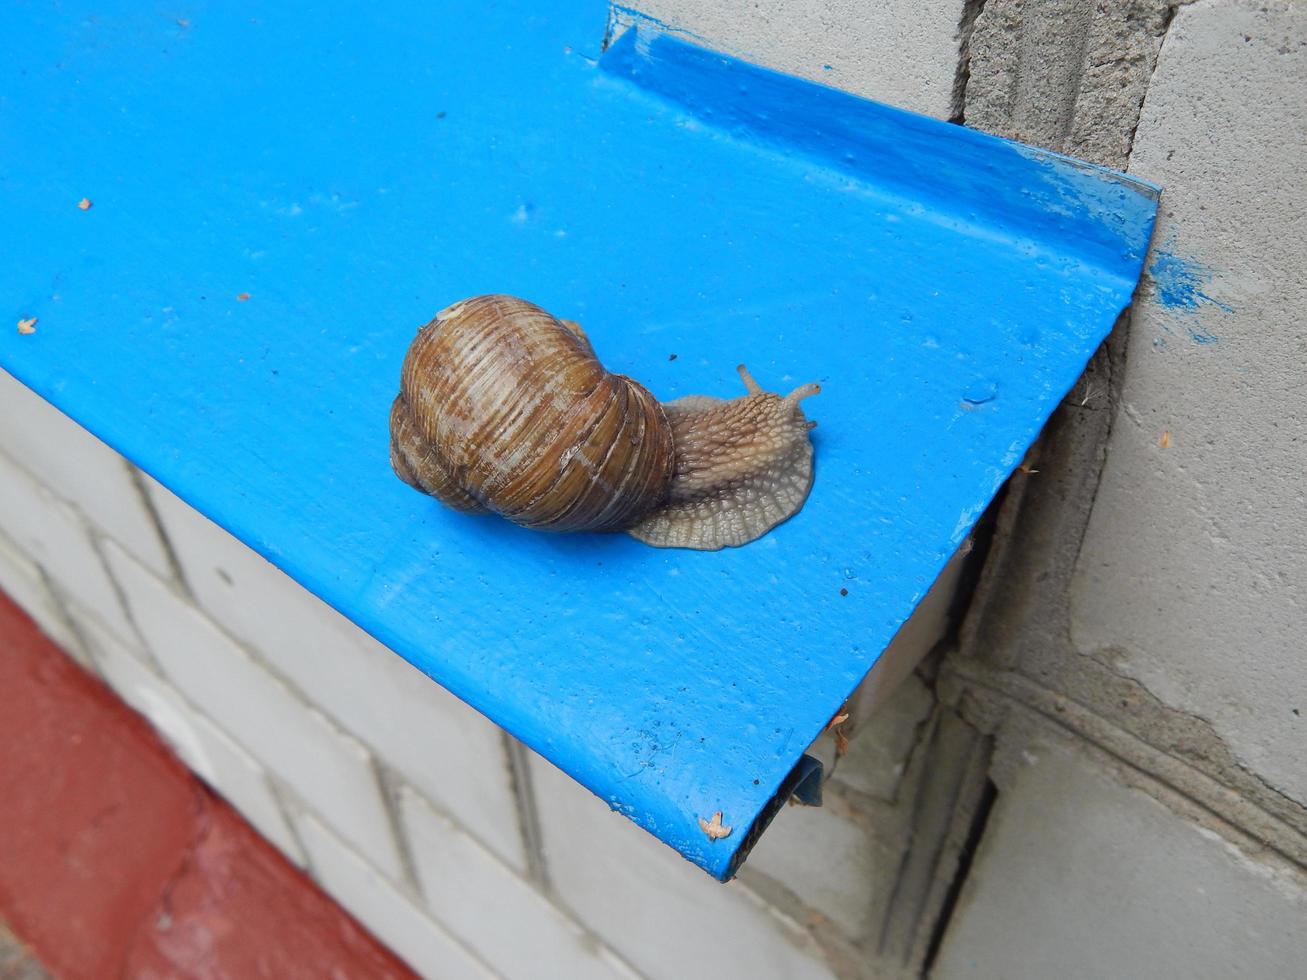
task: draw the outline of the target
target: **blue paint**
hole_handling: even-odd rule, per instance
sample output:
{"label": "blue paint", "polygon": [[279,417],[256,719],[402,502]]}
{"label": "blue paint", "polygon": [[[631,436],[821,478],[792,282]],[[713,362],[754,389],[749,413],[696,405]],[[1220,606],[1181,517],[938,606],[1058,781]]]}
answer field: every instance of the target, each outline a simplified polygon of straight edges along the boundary
{"label": "blue paint", "polygon": [[[1212,304],[1227,313],[1233,312],[1233,307],[1209,295],[1202,289],[1213,280],[1213,272],[1206,266],[1194,259],[1182,257],[1165,247],[1154,250],[1152,262],[1148,265],[1148,273],[1154,284],[1156,300],[1165,307],[1181,311],[1197,311],[1203,303]],[[1191,335],[1196,342],[1203,343],[1215,342],[1216,338],[1212,335],[1191,330]]]}
{"label": "blue paint", "polygon": [[[613,16],[623,18],[632,25],[666,34],[672,34],[702,42],[701,36],[690,31],[660,19],[634,8],[613,3],[610,7]],[[610,20],[610,33],[617,27],[615,22]]]}
{"label": "blue paint", "polygon": [[842,173],[853,180],[848,189],[879,198],[883,205],[946,224],[953,230],[1035,251],[1056,240],[1060,249],[1115,273],[1137,265],[1151,230],[1158,188],[1144,181],[1046,151],[1029,148],[793,78],[657,34],[639,30],[626,32],[603,54],[602,69],[628,79],[721,133],[809,158],[829,180]]}
{"label": "blue paint", "polygon": [[[971,527],[1130,299],[1155,213],[1156,188],[1126,177],[783,77],[646,32],[625,35],[599,58],[610,12],[602,2],[326,6],[221,4],[188,13],[189,27],[127,1],[86,6],[5,5],[0,33],[11,41],[0,119],[0,301],[10,318],[40,316],[37,334],[0,333],[0,364],[364,628],[712,874],[728,877],[802,752],[873,663]],[[451,512],[402,485],[388,469],[386,420],[403,353],[416,327],[454,299],[488,291],[514,292],[583,324],[608,367],[644,380],[659,398],[738,392],[737,362],[773,389],[819,378],[816,485],[802,513],[753,545],[711,554],[650,549],[624,536],[549,536]],[[719,809],[735,833],[714,844],[697,824]]]}

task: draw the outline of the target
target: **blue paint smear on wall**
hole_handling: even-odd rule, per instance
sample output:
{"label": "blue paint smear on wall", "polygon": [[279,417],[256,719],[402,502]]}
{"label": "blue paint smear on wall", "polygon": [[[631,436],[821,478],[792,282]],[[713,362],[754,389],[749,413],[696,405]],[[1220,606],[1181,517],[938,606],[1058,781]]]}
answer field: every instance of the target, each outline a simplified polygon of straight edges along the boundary
{"label": "blue paint smear on wall", "polygon": [[[1154,251],[1153,259],[1148,268],[1148,273],[1154,284],[1156,300],[1167,308],[1183,311],[1196,311],[1204,304],[1210,304],[1228,313],[1234,311],[1231,306],[1209,295],[1204,289],[1214,278],[1213,270],[1194,259],[1183,257],[1171,250],[1172,244]],[[1191,329],[1192,338],[1199,343],[1216,342],[1215,336]]]}
{"label": "blue paint smear on wall", "polygon": [[[22,229],[22,245],[0,260],[0,300],[16,318],[40,316],[36,335],[0,334],[3,367],[409,661],[713,875],[732,875],[753,820],[773,803],[796,761],[884,649],[1029,446],[1133,294],[1156,211],[1156,189],[1145,182],[782,76],[642,30],[617,41],[596,66],[611,11],[598,0],[340,4],[231,2],[198,9],[184,26],[132,0],[0,5],[0,35],[14,40],[0,111],[0,228]],[[487,291],[514,292],[584,324],[608,368],[644,381],[659,398],[737,392],[740,359],[771,387],[821,379],[816,482],[804,510],[754,545],[711,554],[651,549],[621,535],[552,536],[451,512],[401,484],[389,469],[385,419],[414,329],[452,300]],[[733,835],[710,842],[698,821],[720,810]]]}

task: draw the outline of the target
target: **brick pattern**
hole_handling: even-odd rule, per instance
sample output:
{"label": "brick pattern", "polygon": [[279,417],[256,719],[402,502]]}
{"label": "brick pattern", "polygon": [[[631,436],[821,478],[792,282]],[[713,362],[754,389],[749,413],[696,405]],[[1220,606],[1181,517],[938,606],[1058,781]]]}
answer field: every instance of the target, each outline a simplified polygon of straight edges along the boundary
{"label": "brick pattern", "polygon": [[[0,596],[0,827],[0,917],[54,975],[71,980],[129,977],[268,976],[302,978],[345,975],[372,980],[408,980],[412,974],[259,837],[234,810],[212,795],[113,693],[64,656],[12,602]],[[37,976],[29,956],[16,957],[0,923],[0,976]]]}
{"label": "brick pattern", "polygon": [[544,846],[553,884],[561,902],[648,978],[677,978],[697,975],[828,979],[832,974],[802,927],[737,883],[723,887],[608,807],[539,756],[532,757],[532,771],[540,802]]}
{"label": "brick pattern", "polygon": [[468,827],[475,827],[477,836],[510,865],[522,870],[526,865],[503,736],[498,728],[428,679],[311,594],[298,587],[286,575],[149,478],[148,491],[177,554],[186,582],[202,612],[253,650],[307,702],[313,704],[370,747],[377,758]]}
{"label": "brick pattern", "polygon": [[1003,739],[1000,745],[998,801],[992,819],[994,833],[985,837],[932,975],[945,980],[1018,976],[1080,978],[1141,976],[1286,977],[1300,974],[1307,951],[1307,893],[1293,869],[1250,861],[1208,829],[1181,822],[1153,796],[1122,784],[1108,760],[1093,760],[1064,738],[1045,732],[1031,738]]}
{"label": "brick pattern", "polygon": [[308,812],[298,811],[296,823],[319,882],[361,921],[423,975],[458,980],[488,980],[495,975],[445,928],[428,916],[411,894],[406,894]]}
{"label": "brick pattern", "polygon": [[93,525],[124,546],[156,574],[167,577],[170,567],[166,546],[148,509],[141,506],[134,468],[103,443],[6,373],[0,371],[0,403],[5,407],[0,416],[0,447],[46,487],[57,488],[62,499],[75,503]]}
{"label": "brick pattern", "polygon": [[324,814],[341,833],[391,878],[403,877],[398,848],[391,834],[382,789],[370,752],[299,697],[202,615],[113,544],[109,545],[110,560],[147,645],[168,679],[193,702],[201,703],[221,726],[248,751],[313,808]]}
{"label": "brick pattern", "polygon": [[[629,979],[672,975],[670,963],[689,969],[697,957],[729,976],[745,963],[764,977],[775,964],[794,977],[831,977],[825,954],[803,923],[811,916],[838,923],[855,942],[870,879],[868,832],[852,813],[794,811],[784,821],[802,847],[789,859],[787,844],[764,851],[754,882],[798,874],[810,883],[768,902],[746,881],[722,887],[615,814],[252,552],[38,399],[25,403],[24,427],[79,451],[92,442],[74,481],[55,463],[28,457],[29,443],[0,427],[0,586],[32,613],[44,632],[82,660],[152,725],[184,763],[238,810],[258,832],[424,976],[533,978],[546,963],[556,976]],[[96,485],[94,471],[128,489],[98,510],[77,497]],[[656,922],[694,937],[676,957],[664,958],[665,934]],[[179,951],[164,944],[142,961],[153,971]],[[605,900],[603,879],[609,875],[624,888],[621,903]],[[910,741],[894,737],[882,752],[905,754]],[[844,909],[836,892],[862,875]],[[807,846],[826,834],[831,847]]]}

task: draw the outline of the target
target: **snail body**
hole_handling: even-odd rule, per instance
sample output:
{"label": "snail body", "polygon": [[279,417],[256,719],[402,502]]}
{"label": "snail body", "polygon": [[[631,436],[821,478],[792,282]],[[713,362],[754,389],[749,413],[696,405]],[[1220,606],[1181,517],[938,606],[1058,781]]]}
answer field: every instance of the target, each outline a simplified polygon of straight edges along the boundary
{"label": "snail body", "polygon": [[708,550],[752,541],[800,509],[812,484],[811,427],[798,403],[820,389],[807,384],[783,397],[763,391],[741,365],[739,371],[749,393],[732,401],[695,395],[661,404],[637,381],[605,370],[578,324],[556,318],[531,303],[509,296],[488,294],[453,304],[420,330],[406,354],[390,418],[392,468],[402,480],[459,511],[496,513],[526,527],[560,531],[626,531],[650,545]]}

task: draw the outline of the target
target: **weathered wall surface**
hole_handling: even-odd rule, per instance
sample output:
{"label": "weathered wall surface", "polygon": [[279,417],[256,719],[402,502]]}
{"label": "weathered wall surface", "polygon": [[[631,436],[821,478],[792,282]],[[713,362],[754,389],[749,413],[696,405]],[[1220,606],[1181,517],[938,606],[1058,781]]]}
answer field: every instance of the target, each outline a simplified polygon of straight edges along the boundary
{"label": "weathered wall surface", "polygon": [[1307,6],[1227,0],[1069,4],[990,0],[975,23],[965,115],[967,123],[1130,170],[1165,185],[1159,229],[1135,305],[1048,428],[1038,457],[1009,489],[992,551],[958,648],[947,657],[938,690],[970,723],[993,736],[996,805],[974,838],[975,856],[943,937],[934,973],[939,976],[1285,976],[1300,973],[1307,869],[1303,703],[1307,698],[1305,643],[1307,413],[1299,398],[1307,372],[1307,300],[1300,257],[1307,254],[1307,202],[1300,176],[1307,149]]}
{"label": "weathered wall surface", "polygon": [[1176,5],[1165,0],[1121,0],[1091,4],[1080,0],[990,0],[982,6],[969,42],[968,80],[963,111],[966,125],[1124,170],[1130,153],[1133,129],[1151,79],[1158,51]]}
{"label": "weathered wall surface", "polygon": [[1104,474],[1073,581],[1072,628],[1079,649],[1107,658],[1171,706],[1206,719],[1244,765],[1300,804],[1307,805],[1307,676],[1303,652],[1307,647],[1307,345],[1307,194],[1302,178],[1307,155],[1307,9],[1300,4],[1207,3],[1182,8],[1171,24],[1137,129],[1129,166],[1167,187],[1150,280],[1131,327],[1125,380]]}
{"label": "weathered wall surface", "polygon": [[1307,505],[1307,359],[1303,161],[1307,158],[1307,5],[1279,1],[1005,0],[862,4],[777,0],[707,6],[656,0],[638,13],[615,7],[614,25],[640,21],[826,84],[1136,172],[1166,185],[1161,222],[1137,305],[1096,357],[990,519],[961,581],[970,600],[959,630],[879,707],[848,722],[849,753],[837,761],[829,738],[815,748],[834,769],[823,809],[786,808],[731,886],[712,882],[424,678],[0,373],[0,587],[157,726],[191,766],[403,957],[424,973],[535,977],[547,962],[558,976],[832,977],[963,976],[1288,975],[1301,960],[1307,877],[1307,658]]}
{"label": "weathered wall surface", "polygon": [[1045,977],[1290,977],[1307,959],[1307,893],[1293,872],[1254,861],[1201,825],[1182,820],[1152,795],[1122,783],[1109,767],[1093,762],[1068,739],[1047,732],[1029,735],[1016,758],[995,760],[1001,791],[933,975],[944,978]]}

